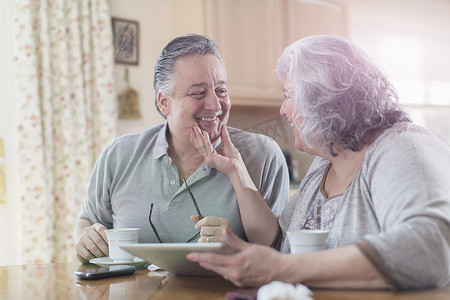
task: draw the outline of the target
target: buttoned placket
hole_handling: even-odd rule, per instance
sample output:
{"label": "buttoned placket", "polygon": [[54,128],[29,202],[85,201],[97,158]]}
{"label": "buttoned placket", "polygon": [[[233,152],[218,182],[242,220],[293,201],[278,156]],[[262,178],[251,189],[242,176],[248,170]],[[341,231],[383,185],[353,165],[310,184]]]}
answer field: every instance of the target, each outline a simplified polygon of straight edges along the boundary
{"label": "buttoned placket", "polygon": [[[163,173],[164,193],[167,200],[167,205],[170,205],[179,194],[187,191],[185,184],[180,185],[178,181],[179,176],[178,171],[175,165],[173,165],[170,157],[166,155],[163,159]],[[213,168],[207,165],[204,161],[200,166],[187,180],[189,185],[191,185],[203,178],[210,175],[211,171]]]}

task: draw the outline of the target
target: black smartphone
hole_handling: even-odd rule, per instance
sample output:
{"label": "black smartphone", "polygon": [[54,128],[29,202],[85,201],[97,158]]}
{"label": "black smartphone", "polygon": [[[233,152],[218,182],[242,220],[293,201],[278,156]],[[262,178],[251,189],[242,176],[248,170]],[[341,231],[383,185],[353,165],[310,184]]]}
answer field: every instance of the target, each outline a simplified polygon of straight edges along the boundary
{"label": "black smartphone", "polygon": [[123,265],[116,265],[114,266],[92,268],[84,270],[79,270],[75,271],[75,275],[80,279],[87,280],[99,279],[104,278],[127,275],[134,273],[137,269],[133,266]]}

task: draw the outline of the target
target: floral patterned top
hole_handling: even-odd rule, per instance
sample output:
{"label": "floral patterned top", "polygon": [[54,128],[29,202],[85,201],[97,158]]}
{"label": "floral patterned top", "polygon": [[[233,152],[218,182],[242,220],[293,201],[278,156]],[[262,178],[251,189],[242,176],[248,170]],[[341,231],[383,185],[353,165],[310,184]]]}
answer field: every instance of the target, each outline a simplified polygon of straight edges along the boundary
{"label": "floral patterned top", "polygon": [[317,193],[314,202],[302,229],[309,230],[317,229],[324,230],[329,230],[333,222],[342,197],[342,195],[337,195],[329,199],[324,190],[325,179],[328,173],[331,166],[331,162],[327,167],[322,178],[320,186],[320,193]]}

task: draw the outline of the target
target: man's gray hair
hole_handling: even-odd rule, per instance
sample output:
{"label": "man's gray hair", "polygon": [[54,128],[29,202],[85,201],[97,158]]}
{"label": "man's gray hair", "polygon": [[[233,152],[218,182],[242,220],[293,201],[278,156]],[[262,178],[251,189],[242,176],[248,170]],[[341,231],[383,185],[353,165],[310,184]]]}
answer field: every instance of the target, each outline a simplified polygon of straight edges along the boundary
{"label": "man's gray hair", "polygon": [[172,96],[176,82],[174,74],[174,66],[178,59],[187,56],[215,55],[223,65],[224,64],[218,51],[218,48],[215,42],[206,36],[195,34],[189,34],[175,38],[168,43],[162,51],[156,63],[154,75],[155,104],[156,108],[161,115],[166,118],[160,110],[158,106],[158,93],[161,92],[168,96]]}

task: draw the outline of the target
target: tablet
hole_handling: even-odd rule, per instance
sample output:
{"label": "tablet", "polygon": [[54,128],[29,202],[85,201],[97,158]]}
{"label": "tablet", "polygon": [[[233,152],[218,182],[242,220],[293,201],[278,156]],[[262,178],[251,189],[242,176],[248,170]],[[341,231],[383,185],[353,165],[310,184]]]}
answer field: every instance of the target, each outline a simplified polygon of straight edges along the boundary
{"label": "tablet", "polygon": [[213,276],[218,274],[200,267],[198,263],[189,261],[186,259],[186,255],[192,252],[212,252],[231,253],[234,251],[221,243],[136,243],[134,244],[121,244],[120,247],[125,250],[143,259],[152,264],[178,275],[203,276]]}

